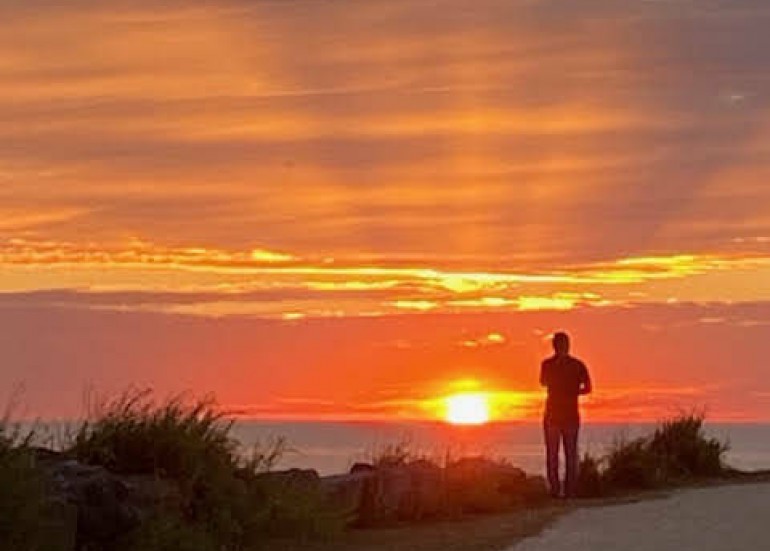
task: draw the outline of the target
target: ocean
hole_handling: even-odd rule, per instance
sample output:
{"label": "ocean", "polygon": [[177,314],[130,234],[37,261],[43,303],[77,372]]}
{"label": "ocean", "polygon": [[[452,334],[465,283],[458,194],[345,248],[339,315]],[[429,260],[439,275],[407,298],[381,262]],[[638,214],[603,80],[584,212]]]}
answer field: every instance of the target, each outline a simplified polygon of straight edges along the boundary
{"label": "ocean", "polygon": [[[505,458],[526,471],[535,474],[543,474],[543,444],[540,424],[531,422],[495,423],[479,426],[455,426],[442,423],[418,422],[316,422],[238,421],[233,432],[248,450],[255,445],[263,445],[280,436],[286,440],[288,448],[276,468],[313,468],[323,475],[344,473],[357,461],[367,461],[389,446],[405,444],[412,452],[442,461],[447,455],[454,457],[483,454],[494,458]],[[707,433],[731,445],[725,459],[730,466],[746,470],[770,469],[770,424],[748,423],[711,423],[706,425]],[[654,424],[621,424],[585,423],[581,432],[581,452],[602,453],[619,438],[636,436],[649,433],[655,428]]]}

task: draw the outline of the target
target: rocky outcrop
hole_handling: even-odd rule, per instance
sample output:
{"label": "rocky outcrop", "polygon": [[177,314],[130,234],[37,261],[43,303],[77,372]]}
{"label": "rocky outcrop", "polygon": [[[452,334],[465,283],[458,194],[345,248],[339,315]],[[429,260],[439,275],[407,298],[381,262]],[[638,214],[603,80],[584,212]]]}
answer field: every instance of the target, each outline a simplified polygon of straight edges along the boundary
{"label": "rocky outcrop", "polygon": [[[331,511],[338,511],[345,515],[351,525],[363,527],[388,523],[501,511],[548,498],[543,478],[529,476],[516,467],[483,458],[465,458],[441,467],[427,460],[418,460],[395,465],[377,466],[361,463],[354,465],[348,474],[321,478],[316,471],[295,469],[261,474],[256,476],[257,486],[269,492],[278,489],[283,496],[321,496]],[[167,510],[182,510],[182,499],[178,488],[171,482],[154,477],[117,475],[103,468],[84,464],[59,453],[41,449],[36,451],[36,463],[49,482],[51,503],[56,512],[62,540],[72,542],[62,548],[95,551],[108,550],[160,508]]]}
{"label": "rocky outcrop", "polygon": [[452,463],[443,468],[429,461],[420,460],[398,465],[378,467],[356,464],[349,474],[323,478],[321,484],[332,503],[349,512],[352,523],[358,526],[367,526],[398,521],[416,521],[430,518],[499,511],[547,499],[546,483],[541,477],[531,477],[516,467],[482,458],[468,458]]}

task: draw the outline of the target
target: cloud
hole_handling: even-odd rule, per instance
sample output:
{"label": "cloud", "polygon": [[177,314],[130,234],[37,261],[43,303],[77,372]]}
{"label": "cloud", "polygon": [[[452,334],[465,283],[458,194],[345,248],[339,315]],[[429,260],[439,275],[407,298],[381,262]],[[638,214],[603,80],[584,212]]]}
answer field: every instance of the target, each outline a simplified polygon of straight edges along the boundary
{"label": "cloud", "polygon": [[[217,378],[221,372],[241,382],[256,371],[275,395],[303,397],[288,375],[319,389],[333,376],[371,386],[425,372],[458,374],[472,366],[493,377],[520,359],[503,357],[507,346],[456,347],[460,328],[442,333],[444,324],[474,324],[478,316],[503,316],[468,333],[471,340],[505,327],[506,337],[573,323],[590,335],[598,322],[604,334],[668,370],[686,347],[697,352],[706,372],[728,378],[734,349],[758,351],[769,299],[770,172],[767,62],[770,10],[765,2],[559,2],[370,0],[366,2],[287,2],[233,0],[196,6],[177,0],[158,5],[148,0],[95,3],[9,0],[0,5],[4,31],[0,36],[0,231],[0,312],[16,375],[62,386],[99,375],[108,364],[112,384],[142,376],[169,385],[227,386],[228,401],[247,404],[255,400]],[[419,342],[414,348],[384,347],[383,359],[367,348],[369,342]],[[637,385],[651,367],[637,360],[626,372]],[[499,323],[507,315],[522,321],[519,334]],[[760,381],[748,354],[740,372]],[[340,394],[334,403],[377,403]],[[654,377],[687,387],[664,370]],[[346,330],[365,325],[348,346]],[[59,403],[52,390],[40,403]],[[330,349],[325,338],[353,357]],[[697,369],[677,367],[697,379]],[[377,367],[363,377],[360,365]]]}
{"label": "cloud", "polygon": [[506,344],[507,340],[506,336],[497,332],[492,332],[480,337],[464,339],[458,343],[460,346],[468,348],[476,348],[488,346],[501,346]]}
{"label": "cloud", "polygon": [[[599,259],[690,251],[722,253],[723,242],[767,234],[767,136],[765,60],[768,9],[758,1],[712,6],[593,2],[576,11],[545,2],[485,1],[458,9],[457,0],[443,0],[439,16],[434,6],[376,0],[352,7],[334,3],[309,3],[300,11],[292,3],[236,1],[193,7],[179,3],[115,2],[106,8],[75,2],[36,11],[18,2],[5,3],[0,12],[8,28],[0,40],[5,55],[0,80],[0,139],[9,144],[0,155],[4,197],[14,197],[26,210],[57,197],[51,208],[83,209],[82,215],[35,227],[45,239],[78,240],[84,233],[101,242],[141,231],[150,240],[164,243],[203,242],[222,248],[242,248],[257,233],[278,250],[302,256],[320,251],[333,257],[351,251],[389,257],[404,255],[510,257],[529,265],[584,263]],[[746,99],[725,104],[725,94]]]}
{"label": "cloud", "polygon": [[233,415],[244,418],[293,420],[373,421],[377,420],[388,421],[396,421],[400,419],[424,419],[426,414],[424,404],[418,400],[407,399],[358,403],[349,403],[318,399],[306,398],[278,398],[271,402],[263,404],[229,405],[222,407],[225,411]]}
{"label": "cloud", "polygon": [[[719,256],[711,254],[679,254],[667,256],[629,257],[581,265],[573,264],[547,270],[515,271],[502,264],[497,270],[468,271],[479,259],[404,258],[400,259],[353,254],[345,257],[307,256],[256,245],[241,250],[199,246],[164,246],[137,239],[107,244],[13,238],[0,243],[0,266],[4,267],[6,291],[0,302],[94,308],[132,309],[211,316],[244,315],[275,317],[296,317],[386,315],[402,312],[555,311],[649,303],[751,301],[770,299],[770,288],[747,284],[770,272],[770,257],[755,253]],[[433,262],[448,265],[430,267]]]}
{"label": "cloud", "polygon": [[72,220],[88,212],[83,208],[75,208],[60,207],[48,209],[14,209],[0,208],[0,231],[9,232],[43,227],[48,225]]}

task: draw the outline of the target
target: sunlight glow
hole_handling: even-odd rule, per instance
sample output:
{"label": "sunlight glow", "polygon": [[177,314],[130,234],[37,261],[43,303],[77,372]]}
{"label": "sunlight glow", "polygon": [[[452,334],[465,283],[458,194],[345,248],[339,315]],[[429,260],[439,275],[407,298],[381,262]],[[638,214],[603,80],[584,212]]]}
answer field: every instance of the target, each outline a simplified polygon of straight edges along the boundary
{"label": "sunlight glow", "polygon": [[490,420],[490,407],[488,395],[484,393],[462,393],[449,396],[445,399],[446,413],[446,421],[453,424],[464,425],[478,425],[486,423]]}

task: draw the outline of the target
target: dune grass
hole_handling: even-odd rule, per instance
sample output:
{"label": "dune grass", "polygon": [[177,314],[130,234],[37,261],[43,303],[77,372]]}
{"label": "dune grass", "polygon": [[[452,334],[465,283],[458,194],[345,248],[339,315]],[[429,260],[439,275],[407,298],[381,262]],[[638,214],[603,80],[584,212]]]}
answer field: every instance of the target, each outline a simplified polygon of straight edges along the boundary
{"label": "dune grass", "polygon": [[118,474],[156,474],[165,478],[195,482],[205,473],[216,472],[235,465],[237,444],[230,436],[231,422],[215,409],[215,404],[209,400],[188,401],[181,397],[174,397],[158,404],[149,390],[128,391],[114,398],[99,403],[75,432],[68,451],[84,463],[101,465]]}
{"label": "dune grass", "polygon": [[173,483],[179,494],[176,506],[162,508],[124,544],[127,549],[157,550],[252,549],[268,545],[270,538],[290,535],[295,538],[324,537],[342,528],[342,522],[325,504],[318,488],[309,483],[301,487],[291,480],[276,481],[265,475],[274,465],[285,449],[285,441],[278,440],[253,450],[247,457],[241,454],[240,445],[231,433],[232,421],[209,399],[194,400],[180,396],[158,401],[151,391],[135,390],[100,403],[75,432],[65,452],[87,464],[102,466],[118,474],[150,476]]}
{"label": "dune grass", "polygon": [[730,447],[717,439],[708,437],[704,429],[705,416],[701,413],[687,413],[662,421],[650,435],[630,439],[619,437],[607,453],[601,457],[585,455],[581,462],[579,487],[581,495],[591,497],[619,491],[652,489],[695,482],[699,480],[723,476],[727,471],[723,456]]}

